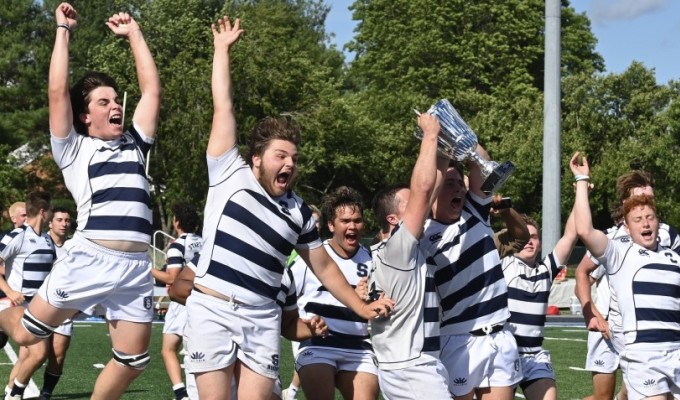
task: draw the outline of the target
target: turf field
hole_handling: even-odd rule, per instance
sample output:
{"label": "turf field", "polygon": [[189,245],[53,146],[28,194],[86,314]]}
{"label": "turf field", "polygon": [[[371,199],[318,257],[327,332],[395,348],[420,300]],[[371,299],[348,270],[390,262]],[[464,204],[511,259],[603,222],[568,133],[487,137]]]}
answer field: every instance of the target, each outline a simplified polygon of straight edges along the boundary
{"label": "turf field", "polygon": [[[105,324],[96,322],[78,322],[74,328],[75,332],[67,357],[65,371],[52,399],[88,399],[100,369],[111,357],[111,348]],[[558,398],[568,400],[581,398],[591,393],[591,384],[590,373],[582,370],[585,359],[587,331],[580,325],[569,327],[550,327],[546,329],[545,347],[551,351],[557,378]],[[151,350],[153,360],[142,376],[134,382],[123,397],[125,399],[170,400],[174,398],[169,381],[165,372],[160,352],[162,323],[153,324],[153,332]],[[281,369],[284,388],[288,385],[291,378],[293,367],[289,343],[284,342]],[[0,375],[6,383],[12,363],[6,349],[0,352]],[[34,382],[39,390],[42,382],[43,367],[34,376]],[[304,399],[304,395],[299,395],[298,399]],[[16,351],[16,346],[11,347]],[[518,395],[518,399],[524,398]]]}

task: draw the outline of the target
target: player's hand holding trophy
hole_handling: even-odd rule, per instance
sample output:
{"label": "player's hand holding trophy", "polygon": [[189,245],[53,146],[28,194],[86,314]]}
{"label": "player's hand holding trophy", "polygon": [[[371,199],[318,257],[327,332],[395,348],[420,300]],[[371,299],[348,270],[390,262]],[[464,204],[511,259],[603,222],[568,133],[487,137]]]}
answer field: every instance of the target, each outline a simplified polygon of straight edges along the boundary
{"label": "player's hand holding trophy", "polygon": [[[441,131],[438,138],[438,148],[441,153],[452,159],[462,162],[472,161],[480,166],[484,180],[481,189],[486,193],[494,193],[502,186],[515,170],[514,166],[509,160],[502,164],[482,158],[476,151],[478,140],[476,135],[466,123],[447,99],[441,99],[426,112],[437,117],[441,126]],[[422,140],[423,134],[419,127],[416,131],[416,137]]]}

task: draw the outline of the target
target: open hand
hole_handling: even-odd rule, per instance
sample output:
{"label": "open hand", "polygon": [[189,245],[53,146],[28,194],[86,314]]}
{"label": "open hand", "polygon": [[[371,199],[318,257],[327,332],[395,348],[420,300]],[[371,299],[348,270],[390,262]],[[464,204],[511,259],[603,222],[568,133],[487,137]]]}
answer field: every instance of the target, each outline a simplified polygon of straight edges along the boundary
{"label": "open hand", "polygon": [[233,26],[231,24],[228,16],[225,16],[217,21],[217,25],[212,23],[211,28],[214,38],[214,44],[216,48],[221,47],[225,47],[228,49],[234,43],[235,43],[243,32],[240,28],[240,19],[235,19]]}

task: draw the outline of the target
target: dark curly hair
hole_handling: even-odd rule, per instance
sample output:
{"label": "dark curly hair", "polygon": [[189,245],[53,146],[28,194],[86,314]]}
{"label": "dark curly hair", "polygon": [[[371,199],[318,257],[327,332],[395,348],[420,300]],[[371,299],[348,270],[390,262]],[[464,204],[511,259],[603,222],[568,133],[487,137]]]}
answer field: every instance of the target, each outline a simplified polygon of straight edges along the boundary
{"label": "dark curly hair", "polygon": [[197,231],[199,227],[200,221],[198,213],[194,207],[188,203],[184,202],[178,202],[173,205],[171,210],[175,218],[178,222],[179,227],[185,232],[192,233]]}
{"label": "dark curly hair", "polygon": [[364,206],[363,201],[359,192],[352,188],[345,186],[341,186],[324,197],[321,208],[322,210],[324,220],[330,222],[334,220],[338,209],[344,207],[351,207],[353,210],[358,209],[361,214],[363,215]]}
{"label": "dark curly hair", "polygon": [[283,140],[291,142],[297,146],[299,146],[301,139],[299,126],[289,118],[282,116],[280,117],[266,117],[257,124],[251,134],[249,142],[249,147],[250,157],[262,155],[271,141],[277,139]]}

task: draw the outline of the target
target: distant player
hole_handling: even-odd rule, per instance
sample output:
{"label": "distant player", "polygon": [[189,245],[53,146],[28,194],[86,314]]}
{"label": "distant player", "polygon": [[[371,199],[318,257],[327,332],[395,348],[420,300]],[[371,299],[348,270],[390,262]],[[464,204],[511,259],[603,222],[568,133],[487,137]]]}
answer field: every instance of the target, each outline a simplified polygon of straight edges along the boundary
{"label": "distant player", "polygon": [[530,234],[530,241],[521,251],[502,259],[503,272],[508,285],[508,305],[511,315],[508,321],[509,329],[516,339],[524,378],[519,384],[525,397],[530,400],[542,399],[547,400],[557,400],[557,391],[550,353],[542,347],[549,295],[554,279],[565,265],[577,239],[572,212],[565,225],[564,235],[560,238],[552,252],[547,254],[539,263],[536,258],[542,252],[539,228],[536,221],[526,216],[523,217]]}
{"label": "distant player", "polygon": [[229,50],[242,33],[238,19],[232,26],[227,16],[212,25],[214,45],[212,84],[214,111],[212,127],[207,149],[209,187],[204,216],[204,245],[197,269],[193,292],[187,301],[188,320],[185,335],[189,356],[186,362],[187,371],[195,374],[200,398],[206,400],[227,398],[231,392],[232,378],[236,375],[239,394],[254,399],[268,399],[279,374],[281,309],[276,303],[287,258],[294,248],[332,294],[364,319],[387,315],[386,306],[393,304],[385,299],[366,305],[348,283],[337,266],[322,247],[309,207],[291,190],[297,171],[299,129],[284,117],[266,118],[258,123],[250,137],[250,168],[239,153],[233,109]]}
{"label": "distant player", "polygon": [[424,133],[419,154],[412,173],[410,187],[392,186],[379,191],[374,200],[374,214],[381,227],[380,233],[381,242],[374,246],[373,261],[370,284],[373,293],[382,291],[396,302],[396,309],[389,317],[371,320],[372,340],[374,344],[380,379],[380,388],[385,399],[446,399],[451,397],[448,388],[448,373],[439,358],[440,352],[439,327],[439,304],[433,274],[427,267],[425,257],[418,245],[422,237],[423,228],[442,183],[443,175],[450,160],[441,158],[437,161],[437,141],[440,125],[436,117],[428,114],[418,116],[418,123]]}
{"label": "distant player", "polygon": [[[179,202],[173,205],[172,209],[173,217],[173,226],[178,236],[170,245],[166,253],[166,271],[152,269],[152,274],[156,279],[171,286],[181,271],[201,249],[203,244],[202,238],[197,234],[200,222],[198,214],[194,207],[188,204]],[[187,318],[185,305],[172,301],[168,308],[163,329],[163,339],[161,352],[168,375],[171,381],[176,400],[189,399],[182,377],[182,372],[177,353],[181,346]]]}
{"label": "distant player", "polygon": [[[51,208],[51,195],[46,192],[31,192],[26,203],[27,218],[25,224],[5,235],[0,243],[0,259],[6,266],[10,272],[6,280],[0,276],[0,287],[14,305],[21,306],[27,305],[37,293],[39,288],[51,271],[56,256],[53,243],[49,235],[41,229],[49,219]],[[47,357],[50,342],[41,341],[28,346],[21,346],[19,352],[19,358],[11,371],[6,398],[11,400],[21,399],[26,386],[34,372],[40,367]]]}

